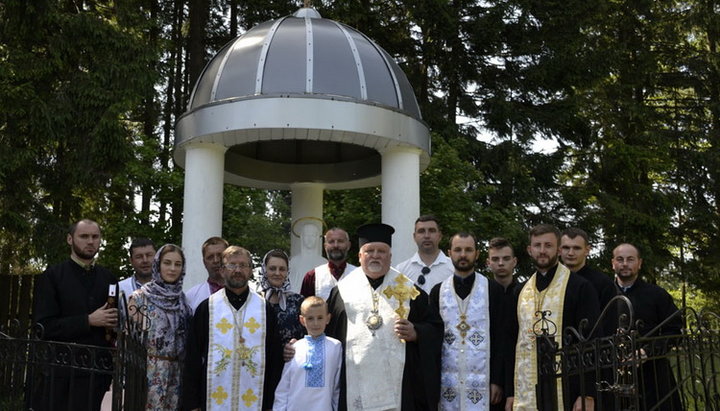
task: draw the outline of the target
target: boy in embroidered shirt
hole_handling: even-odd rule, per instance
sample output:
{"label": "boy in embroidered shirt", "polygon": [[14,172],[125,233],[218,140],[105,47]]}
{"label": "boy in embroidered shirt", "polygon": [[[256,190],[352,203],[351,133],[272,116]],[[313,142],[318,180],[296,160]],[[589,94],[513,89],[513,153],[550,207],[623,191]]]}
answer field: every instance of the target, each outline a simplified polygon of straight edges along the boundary
{"label": "boy in embroidered shirt", "polygon": [[337,410],[340,390],[339,384],[342,356],[342,346],[338,340],[325,336],[324,331],[330,320],[327,303],[320,297],[312,296],[305,299],[301,305],[300,321],[307,331],[308,335],[294,344],[295,353],[293,358],[284,365],[280,382],[276,390],[273,411],[286,411],[299,410],[306,411],[315,410],[320,411]]}

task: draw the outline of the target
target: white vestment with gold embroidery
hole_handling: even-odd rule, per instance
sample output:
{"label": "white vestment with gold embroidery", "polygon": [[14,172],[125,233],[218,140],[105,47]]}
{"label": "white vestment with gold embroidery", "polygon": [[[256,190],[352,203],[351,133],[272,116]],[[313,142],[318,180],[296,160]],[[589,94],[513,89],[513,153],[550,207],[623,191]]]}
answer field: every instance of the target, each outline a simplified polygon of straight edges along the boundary
{"label": "white vestment with gold embroidery", "polygon": [[[391,268],[385,276],[382,284],[374,291],[361,267],[350,272],[343,280],[338,282],[338,290],[344,303],[347,317],[347,331],[345,348],[346,366],[347,409],[369,411],[400,410],[401,406],[402,382],[405,359],[405,345],[396,335],[394,331],[395,320],[398,316],[394,311],[398,305],[397,300],[387,298],[383,292],[387,287],[396,285],[396,279],[403,275]],[[382,326],[373,332],[368,327],[366,322],[372,314],[373,306],[373,294],[377,295],[378,314],[382,317]],[[405,308],[409,310],[409,301],[404,301]],[[405,277],[408,285],[412,285],[412,281]]]}
{"label": "white vestment with gold embroidery", "polygon": [[[455,291],[452,277],[447,278],[441,283],[439,295],[439,309],[445,325],[442,353],[442,364],[440,410],[487,410],[489,406],[489,397],[490,349],[488,279],[481,275],[470,274],[476,276],[471,292],[464,300],[460,300]],[[460,318],[464,311],[465,318]]]}
{"label": "white vestment with gold embroidery", "polygon": [[207,391],[206,410],[261,410],[265,368],[266,303],[263,298],[251,290],[244,305],[237,310],[229,303],[224,288],[209,297],[209,331],[207,377]]}

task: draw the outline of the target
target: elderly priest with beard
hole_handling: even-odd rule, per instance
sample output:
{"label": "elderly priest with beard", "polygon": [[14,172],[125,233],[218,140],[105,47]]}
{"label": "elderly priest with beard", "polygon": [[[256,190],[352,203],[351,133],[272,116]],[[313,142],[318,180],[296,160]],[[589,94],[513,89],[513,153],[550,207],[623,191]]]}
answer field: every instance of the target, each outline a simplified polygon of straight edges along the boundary
{"label": "elderly priest with beard", "polygon": [[437,312],[430,307],[427,294],[415,286],[410,279],[390,266],[392,226],[383,224],[369,224],[358,228],[360,267],[352,271],[332,289],[328,301],[332,318],[326,332],[344,343],[344,364],[341,379],[340,410],[436,410],[439,399],[439,370],[443,323]]}

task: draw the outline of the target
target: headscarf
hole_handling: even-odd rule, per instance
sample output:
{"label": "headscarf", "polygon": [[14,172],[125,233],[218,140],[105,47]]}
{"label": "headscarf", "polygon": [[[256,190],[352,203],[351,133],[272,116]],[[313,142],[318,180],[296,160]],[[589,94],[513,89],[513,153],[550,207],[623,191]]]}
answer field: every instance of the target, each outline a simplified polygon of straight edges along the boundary
{"label": "headscarf", "polygon": [[260,287],[265,295],[266,300],[270,300],[270,298],[274,293],[278,294],[278,302],[281,310],[285,312],[287,304],[286,305],[287,296],[294,293],[290,290],[289,267],[288,263],[288,270],[286,278],[283,284],[279,287],[272,286],[268,280],[267,275],[267,267],[266,267],[268,256],[274,252],[282,252],[288,262],[290,260],[282,250],[275,250],[271,250],[266,253],[262,260],[260,282]]}
{"label": "headscarf", "polygon": [[[161,315],[156,316],[152,321],[156,322],[154,329],[167,329],[176,331],[178,334],[177,338],[184,340],[184,336],[187,320],[192,314],[191,310],[186,301],[182,288],[184,278],[186,271],[186,266],[184,256],[181,248],[173,244],[166,244],[157,251],[153,260],[152,267],[152,280],[142,286],[142,291],[149,303],[159,308]],[[183,260],[183,264],[181,273],[178,279],[175,283],[168,283],[163,280],[160,273],[161,261],[161,256],[164,249],[169,246],[173,246],[180,250]],[[166,325],[161,323],[166,321]]]}

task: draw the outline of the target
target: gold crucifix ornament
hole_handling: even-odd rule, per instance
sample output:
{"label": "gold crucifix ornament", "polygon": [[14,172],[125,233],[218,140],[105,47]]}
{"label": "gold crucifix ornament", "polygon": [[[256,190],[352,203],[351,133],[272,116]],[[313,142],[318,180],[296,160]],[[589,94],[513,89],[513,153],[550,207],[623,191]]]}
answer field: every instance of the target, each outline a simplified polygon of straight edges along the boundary
{"label": "gold crucifix ornament", "polygon": [[[401,318],[406,319],[409,313],[409,301],[415,299],[420,293],[415,287],[408,277],[402,274],[400,274],[394,279],[395,285],[386,287],[383,291],[383,293],[388,299],[395,298],[398,300],[398,307],[394,310]],[[408,308],[405,307],[405,301],[408,301]]]}

